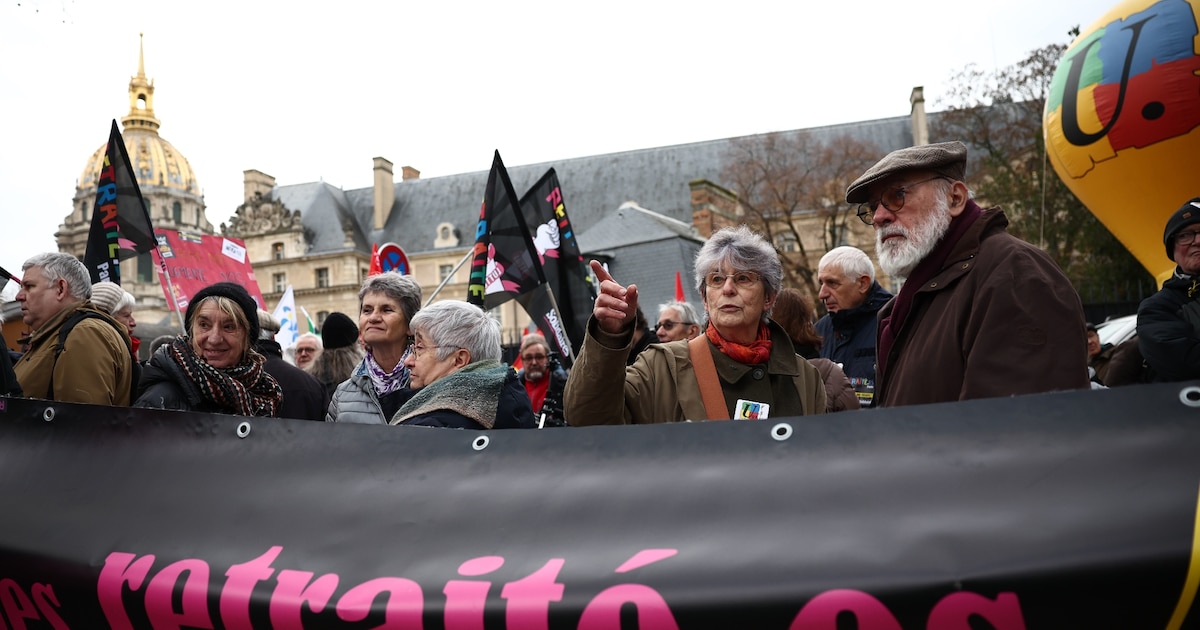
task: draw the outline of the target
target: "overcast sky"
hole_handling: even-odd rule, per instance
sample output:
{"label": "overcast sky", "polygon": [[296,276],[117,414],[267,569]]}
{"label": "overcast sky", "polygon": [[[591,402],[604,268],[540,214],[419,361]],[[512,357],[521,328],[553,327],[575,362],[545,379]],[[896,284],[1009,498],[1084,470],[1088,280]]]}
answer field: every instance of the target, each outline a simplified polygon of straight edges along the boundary
{"label": "overcast sky", "polygon": [[1086,28],[1119,3],[1108,0],[942,0],[833,2],[616,0],[603,3],[530,2],[274,1],[5,0],[0,13],[0,105],[4,125],[0,155],[0,265],[15,273],[31,254],[57,249],[52,235],[69,212],[76,182],[89,156],[106,141],[110,122],[128,113],[128,79],[137,72],[139,33],[144,33],[145,69],[155,86],[154,105],[162,136],[189,160],[205,195],[208,219],[216,226],[229,218],[242,200],[242,171],[260,169],[285,185],[320,180],[349,189],[369,187],[373,156],[416,168],[427,178],[488,169],[495,148],[510,166],[767,132],[908,115],[911,88],[924,85],[928,110],[938,112],[948,78],[969,63],[989,70],[1013,64],[1035,48],[1068,41],[1071,26]]}

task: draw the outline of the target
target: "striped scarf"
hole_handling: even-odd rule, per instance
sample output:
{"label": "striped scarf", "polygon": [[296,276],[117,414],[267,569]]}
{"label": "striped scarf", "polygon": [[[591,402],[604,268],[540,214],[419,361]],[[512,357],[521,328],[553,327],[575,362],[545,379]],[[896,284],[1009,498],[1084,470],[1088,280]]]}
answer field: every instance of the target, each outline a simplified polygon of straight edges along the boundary
{"label": "striped scarf", "polygon": [[246,360],[238,365],[227,368],[216,368],[201,360],[193,350],[190,339],[187,335],[180,335],[171,342],[168,352],[169,358],[180,367],[190,380],[203,400],[237,415],[275,417],[282,399],[282,391],[278,383],[262,369],[266,358],[253,351]]}

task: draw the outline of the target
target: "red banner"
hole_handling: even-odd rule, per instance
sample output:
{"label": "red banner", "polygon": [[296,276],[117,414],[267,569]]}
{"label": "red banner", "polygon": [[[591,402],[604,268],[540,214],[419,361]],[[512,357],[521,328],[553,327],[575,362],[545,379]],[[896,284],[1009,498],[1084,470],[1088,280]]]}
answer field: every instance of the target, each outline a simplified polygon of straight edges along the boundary
{"label": "red banner", "polygon": [[155,230],[160,252],[171,280],[169,284],[162,276],[163,268],[159,268],[160,282],[168,303],[174,302],[180,311],[185,310],[192,296],[205,287],[218,282],[228,281],[243,285],[261,308],[265,308],[265,303],[242,240],[219,236],[169,230]]}

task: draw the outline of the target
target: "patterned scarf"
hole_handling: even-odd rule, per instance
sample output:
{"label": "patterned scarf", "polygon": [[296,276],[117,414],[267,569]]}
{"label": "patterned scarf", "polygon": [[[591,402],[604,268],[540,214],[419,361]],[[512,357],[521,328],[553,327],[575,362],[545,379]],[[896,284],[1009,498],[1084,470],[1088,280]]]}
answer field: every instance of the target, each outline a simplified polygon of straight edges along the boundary
{"label": "patterned scarf", "polygon": [[714,325],[710,322],[707,328],[706,333],[708,340],[716,346],[720,352],[737,362],[750,365],[768,363],[772,347],[772,343],[769,336],[769,328],[765,322],[760,323],[756,340],[749,345],[745,345],[724,339],[717,330]]}
{"label": "patterned scarf", "polygon": [[188,335],[180,335],[171,342],[168,351],[169,358],[180,367],[195,386],[203,400],[220,408],[231,410],[237,415],[275,417],[282,399],[282,390],[276,381],[262,369],[266,358],[257,353],[250,353],[248,360],[230,368],[215,368],[202,360],[195,354]]}
{"label": "patterned scarf", "polygon": [[391,393],[407,386],[409,382],[409,372],[404,364],[404,360],[408,355],[408,349],[390,372],[385,372],[374,359],[372,350],[365,353],[365,360],[366,370],[375,388],[377,395],[381,396]]}

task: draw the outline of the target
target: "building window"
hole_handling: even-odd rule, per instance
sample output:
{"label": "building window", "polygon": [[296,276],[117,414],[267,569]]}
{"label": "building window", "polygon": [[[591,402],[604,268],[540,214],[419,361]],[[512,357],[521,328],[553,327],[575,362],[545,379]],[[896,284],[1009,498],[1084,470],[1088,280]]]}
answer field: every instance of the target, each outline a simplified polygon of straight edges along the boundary
{"label": "building window", "polygon": [[287,282],[286,273],[274,273],[272,276],[274,292],[277,293],[283,293],[286,289]]}
{"label": "building window", "polygon": [[361,284],[366,281],[367,277],[368,277],[369,269],[365,267],[360,267],[360,276],[359,283]]}
{"label": "building window", "polygon": [[319,311],[317,314],[317,324],[318,328],[323,327],[324,324],[329,314],[329,311]]}
{"label": "building window", "polygon": [[329,269],[327,268],[318,268],[315,270],[316,278],[316,288],[330,288]]}
{"label": "building window", "polygon": [[138,282],[143,283],[149,283],[153,281],[155,271],[151,253],[147,252],[138,255],[136,259],[137,270],[135,274]]}
{"label": "building window", "polygon": [[439,282],[445,281],[449,277],[450,277],[454,269],[454,265],[450,264],[441,264],[438,268],[438,272]]}
{"label": "building window", "polygon": [[172,214],[175,224],[179,225],[183,223],[182,205],[178,202],[174,202],[172,208]]}
{"label": "building window", "polygon": [[792,253],[798,250],[796,240],[794,235],[790,233],[786,233],[776,236],[776,246],[779,251],[785,253]]}
{"label": "building window", "polygon": [[280,242],[272,243],[272,260],[282,260],[284,257],[284,244]]}

